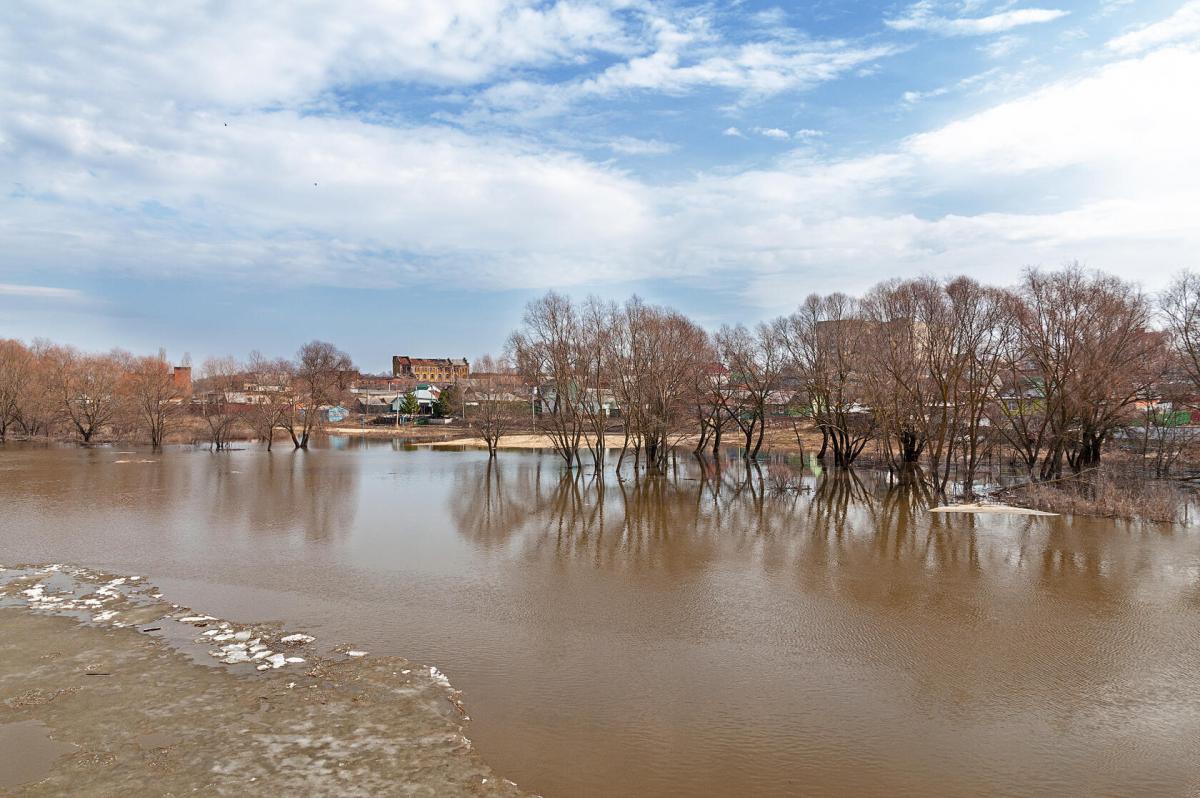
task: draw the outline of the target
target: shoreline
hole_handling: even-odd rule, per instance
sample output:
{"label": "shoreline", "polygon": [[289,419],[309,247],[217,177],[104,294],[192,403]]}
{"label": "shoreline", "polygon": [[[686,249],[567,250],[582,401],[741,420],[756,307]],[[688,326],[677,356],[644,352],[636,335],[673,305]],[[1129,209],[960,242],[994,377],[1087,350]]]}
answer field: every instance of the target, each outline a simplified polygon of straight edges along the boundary
{"label": "shoreline", "polygon": [[304,795],[378,795],[394,790],[398,782],[417,795],[521,796],[525,793],[490,770],[465,735],[462,723],[469,721],[459,695],[436,667],[420,667],[401,657],[378,657],[343,646],[322,647],[310,636],[284,630],[277,624],[234,624],[173,604],[141,577],[114,575],[71,566],[0,566],[0,733],[0,747],[0,782],[0,788],[21,795],[79,795],[144,794],[148,783],[161,795],[191,792],[273,794],[289,790]]}

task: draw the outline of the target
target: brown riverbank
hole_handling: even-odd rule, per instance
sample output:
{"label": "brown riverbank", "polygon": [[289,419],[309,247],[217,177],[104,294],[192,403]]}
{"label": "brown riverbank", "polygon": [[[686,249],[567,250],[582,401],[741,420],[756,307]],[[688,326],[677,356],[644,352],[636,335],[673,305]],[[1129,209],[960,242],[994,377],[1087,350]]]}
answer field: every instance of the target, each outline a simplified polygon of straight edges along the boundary
{"label": "brown riverbank", "polygon": [[[244,629],[165,603],[151,587],[104,575],[57,569],[0,569],[0,790],[17,795],[314,795],[517,796],[520,791],[487,769],[463,733],[464,712],[438,672],[395,657],[346,656],[344,647],[323,653],[308,640],[292,638],[269,625]],[[244,631],[289,655],[276,667],[269,657],[253,660],[241,640]],[[206,650],[215,646],[241,654],[215,662]],[[216,643],[226,634],[235,642]]]}

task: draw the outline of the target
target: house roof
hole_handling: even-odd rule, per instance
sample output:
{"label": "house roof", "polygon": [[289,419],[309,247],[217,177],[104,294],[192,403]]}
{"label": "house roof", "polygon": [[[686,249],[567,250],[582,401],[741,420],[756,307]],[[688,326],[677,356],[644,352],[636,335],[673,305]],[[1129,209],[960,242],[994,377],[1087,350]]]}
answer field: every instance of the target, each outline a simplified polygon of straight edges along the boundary
{"label": "house roof", "polygon": [[403,356],[395,355],[393,361],[413,366],[440,367],[458,366],[465,367],[469,364],[465,358],[452,359],[450,358],[420,358],[408,356]]}

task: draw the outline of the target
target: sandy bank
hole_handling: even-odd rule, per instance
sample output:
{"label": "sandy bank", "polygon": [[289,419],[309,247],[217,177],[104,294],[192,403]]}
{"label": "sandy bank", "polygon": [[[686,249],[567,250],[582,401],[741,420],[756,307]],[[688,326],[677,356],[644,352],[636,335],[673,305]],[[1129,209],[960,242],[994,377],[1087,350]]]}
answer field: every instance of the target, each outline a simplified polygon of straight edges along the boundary
{"label": "sandy bank", "polygon": [[[778,427],[767,430],[765,437],[762,453],[799,453],[801,449],[791,428]],[[550,449],[554,446],[549,435],[536,432],[522,432],[502,436],[498,447],[504,449]],[[442,440],[412,441],[419,445],[430,445],[436,447],[472,447],[485,448],[481,438],[463,435],[463,430],[451,428],[445,431],[455,435]],[[808,427],[800,432],[805,452],[815,452],[820,445],[820,435]],[[696,445],[698,438],[693,435],[683,435],[675,441],[677,450],[690,452]],[[621,450],[624,438],[623,432],[617,431],[607,435],[605,448],[609,450]],[[742,436],[727,433],[722,441],[723,447],[736,448],[743,444]],[[585,449],[589,438],[581,440],[581,449]]]}
{"label": "sandy bank", "polygon": [[[499,442],[499,448],[508,449],[553,449],[553,443],[549,435],[537,433],[503,435]],[[471,447],[486,448],[481,438],[474,437],[458,437],[447,440],[431,442],[427,444],[436,447]],[[624,435],[617,435],[612,438],[606,440],[606,449],[613,450],[620,450]],[[580,445],[581,451],[587,448],[589,439],[582,439]],[[420,445],[427,445],[423,441]]]}
{"label": "sandy bank", "polygon": [[1036,516],[1057,516],[1057,513],[1050,512],[1027,508],[996,504],[976,504],[949,505],[935,508],[931,508],[930,512],[935,513],[960,514],[1006,514]]}
{"label": "sandy bank", "polygon": [[166,603],[153,588],[136,580],[67,569],[0,569],[0,746],[0,785],[19,795],[385,795],[520,795],[514,785],[494,776],[463,735],[461,707],[441,673],[394,657],[355,656],[343,646],[321,653],[307,636],[286,633],[275,625],[240,627]]}

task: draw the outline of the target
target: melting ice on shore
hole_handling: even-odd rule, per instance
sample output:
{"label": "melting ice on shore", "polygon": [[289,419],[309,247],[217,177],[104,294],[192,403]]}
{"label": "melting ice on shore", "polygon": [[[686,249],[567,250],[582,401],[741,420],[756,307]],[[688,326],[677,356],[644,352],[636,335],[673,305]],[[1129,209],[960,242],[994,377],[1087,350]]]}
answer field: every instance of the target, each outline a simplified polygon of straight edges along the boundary
{"label": "melting ice on shore", "polygon": [[448,678],[435,666],[431,666],[429,669],[431,678],[436,682],[447,688],[451,686]]}

